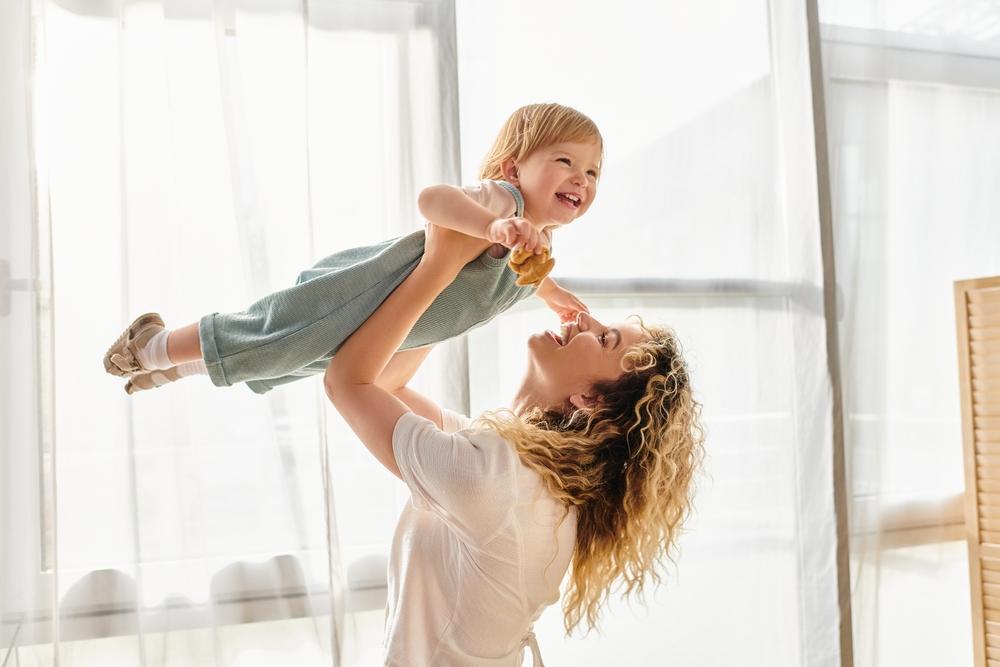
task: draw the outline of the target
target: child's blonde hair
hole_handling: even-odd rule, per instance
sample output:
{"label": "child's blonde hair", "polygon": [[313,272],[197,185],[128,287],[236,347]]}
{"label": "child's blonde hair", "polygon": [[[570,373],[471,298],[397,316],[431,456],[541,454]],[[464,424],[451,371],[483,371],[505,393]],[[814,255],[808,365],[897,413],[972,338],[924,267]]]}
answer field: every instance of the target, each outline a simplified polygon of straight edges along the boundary
{"label": "child's blonde hair", "polygon": [[519,162],[538,149],[555,144],[569,142],[597,142],[603,159],[603,139],[596,125],[589,117],[569,107],[553,103],[526,105],[517,110],[508,118],[487,155],[479,167],[478,180],[503,180],[501,165],[505,159],[512,157]]}

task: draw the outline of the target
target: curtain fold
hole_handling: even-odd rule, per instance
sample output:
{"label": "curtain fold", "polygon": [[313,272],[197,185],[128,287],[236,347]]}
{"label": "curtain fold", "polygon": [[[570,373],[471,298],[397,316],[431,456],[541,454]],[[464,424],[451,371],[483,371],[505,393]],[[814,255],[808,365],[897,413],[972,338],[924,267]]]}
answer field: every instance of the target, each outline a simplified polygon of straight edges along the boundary
{"label": "curtain fold", "polygon": [[52,394],[51,265],[48,220],[48,195],[44,164],[39,164],[39,145],[36,134],[38,89],[35,75],[43,63],[38,59],[37,44],[44,41],[44,29],[33,22],[33,2],[14,2],[0,6],[0,412],[0,660],[8,663],[17,647],[48,643],[50,657],[52,636],[58,636],[58,616],[53,614],[57,598],[54,463],[55,449]]}
{"label": "curtain fold", "polygon": [[[502,7],[461,3],[458,15],[463,117],[463,166],[468,178],[503,120],[518,105],[545,99],[572,105],[592,117],[605,135],[607,155],[597,198],[585,217],[555,233],[556,279],[592,292],[580,294],[598,319],[615,322],[633,313],[674,327],[685,347],[708,430],[706,472],[678,561],[665,585],[647,595],[646,606],[625,604],[612,595],[599,636],[564,638],[560,609],[549,608],[534,627],[546,660],[576,665],[665,664],[793,666],[842,664],[835,533],[831,383],[828,370],[811,77],[805,2],[776,0],[765,3],[713,0],[709,2],[634,2],[612,12],[601,2],[546,3],[508,2]],[[472,413],[503,405],[517,386],[526,335],[556,325],[552,314],[531,299],[469,336]],[[504,48],[506,36],[515,32],[536,48],[512,52]],[[498,82],[482,73],[514,70],[520,76]],[[618,49],[602,48],[609,35],[629,35]]]}
{"label": "curtain fold", "polygon": [[[844,296],[840,332],[849,480],[855,663],[859,667],[901,664],[972,664],[969,587],[961,498],[964,484],[952,281],[996,274],[1000,263],[1000,201],[992,184],[1000,177],[1000,139],[996,119],[1000,113],[1000,10],[992,3],[827,2],[821,2],[837,279]],[[913,642],[913,636],[930,637],[928,642]]]}
{"label": "curtain fold", "polygon": [[[458,156],[439,147],[456,146],[454,84],[438,81],[443,72],[455,72],[452,3],[254,2],[223,0],[88,3],[37,0],[4,4],[0,117],[3,187],[0,329],[3,345],[2,543],[0,660],[9,664],[112,665],[331,665],[358,651],[355,635],[345,634],[345,609],[360,604],[346,573],[354,561],[387,546],[392,526],[334,498],[357,494],[350,462],[367,455],[328,406],[318,380],[304,380],[259,397],[243,388],[219,389],[202,377],[129,398],[96,360],[132,317],[156,309],[173,328],[211,312],[243,310],[255,298],[286,285],[319,258],[346,247],[382,240],[418,228],[415,193],[428,184],[455,180]],[[397,510],[395,482],[380,480],[363,493],[389,489],[383,512]]]}

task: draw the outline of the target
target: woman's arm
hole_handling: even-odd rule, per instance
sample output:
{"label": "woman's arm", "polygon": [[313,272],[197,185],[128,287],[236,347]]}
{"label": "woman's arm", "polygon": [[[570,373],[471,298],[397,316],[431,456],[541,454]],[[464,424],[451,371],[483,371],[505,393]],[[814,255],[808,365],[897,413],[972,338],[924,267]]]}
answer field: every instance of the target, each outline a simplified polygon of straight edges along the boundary
{"label": "woman's arm", "polygon": [[327,370],[324,383],[329,398],[363,443],[390,472],[400,477],[392,447],[392,436],[397,420],[410,410],[404,402],[377,382],[416,321],[445,287],[452,282],[464,265],[479,255],[486,247],[486,242],[429,224],[424,256],[417,267],[365,322],[341,346]]}
{"label": "woman's arm", "polygon": [[523,217],[498,218],[494,212],[474,200],[461,189],[450,185],[442,184],[425,188],[418,196],[418,208],[423,216],[434,224],[475,237],[501,244],[509,248],[520,246],[531,252],[540,253],[545,246],[546,239],[530,221]]}
{"label": "woman's arm", "polygon": [[399,351],[394,354],[376,381],[376,385],[388,391],[403,402],[412,412],[433,422],[439,429],[443,428],[441,409],[434,401],[407,386],[433,347],[427,347],[410,350]]}

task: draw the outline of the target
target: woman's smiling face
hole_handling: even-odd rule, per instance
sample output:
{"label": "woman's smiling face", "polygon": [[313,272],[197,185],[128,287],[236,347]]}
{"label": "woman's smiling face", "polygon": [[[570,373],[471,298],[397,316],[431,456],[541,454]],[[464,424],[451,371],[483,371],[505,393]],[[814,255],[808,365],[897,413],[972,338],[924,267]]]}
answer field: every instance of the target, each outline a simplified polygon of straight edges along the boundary
{"label": "woman's smiling face", "polygon": [[596,397],[592,395],[592,386],[597,382],[616,379],[623,374],[622,362],[627,349],[648,337],[636,324],[624,323],[605,325],[587,313],[581,313],[575,322],[563,325],[559,333],[549,331],[529,337],[529,366],[526,380],[538,406],[569,410],[571,405],[579,408],[588,406]]}

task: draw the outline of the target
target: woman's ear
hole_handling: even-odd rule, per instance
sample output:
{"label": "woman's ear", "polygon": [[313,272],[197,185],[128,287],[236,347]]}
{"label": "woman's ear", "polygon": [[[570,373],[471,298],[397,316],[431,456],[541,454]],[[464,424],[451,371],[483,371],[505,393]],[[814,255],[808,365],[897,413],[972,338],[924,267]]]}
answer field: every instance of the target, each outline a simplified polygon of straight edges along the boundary
{"label": "woman's ear", "polygon": [[588,409],[594,407],[597,401],[595,397],[585,394],[572,394],[570,397],[570,401],[573,406],[578,409]]}
{"label": "woman's ear", "polygon": [[508,157],[501,162],[501,170],[504,180],[516,186],[519,185],[519,169],[514,157]]}

